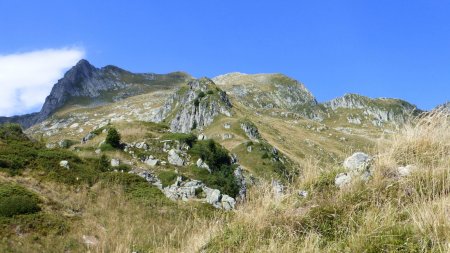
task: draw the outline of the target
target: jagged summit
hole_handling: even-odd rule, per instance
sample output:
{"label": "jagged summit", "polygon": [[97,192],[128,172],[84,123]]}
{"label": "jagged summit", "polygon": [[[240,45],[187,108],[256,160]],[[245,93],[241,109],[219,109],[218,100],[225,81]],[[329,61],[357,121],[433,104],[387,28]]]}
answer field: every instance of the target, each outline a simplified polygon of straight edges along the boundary
{"label": "jagged summit", "polygon": [[40,112],[23,116],[7,117],[0,118],[0,122],[16,122],[27,128],[46,119],[58,110],[68,104],[89,105],[98,105],[117,101],[124,98],[145,93],[155,89],[165,89],[178,86],[191,79],[190,75],[182,72],[177,72],[166,74],[158,74],[148,73],[136,74],[111,65],[106,66],[102,68],[97,68],[84,59],[83,59],[70,69],[65,74],[53,87]]}

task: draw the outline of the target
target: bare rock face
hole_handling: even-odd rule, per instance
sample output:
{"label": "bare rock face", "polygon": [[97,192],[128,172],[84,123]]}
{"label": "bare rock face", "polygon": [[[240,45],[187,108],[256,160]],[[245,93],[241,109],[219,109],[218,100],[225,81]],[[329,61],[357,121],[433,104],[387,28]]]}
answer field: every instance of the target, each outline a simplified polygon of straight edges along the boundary
{"label": "bare rock face", "polygon": [[[217,116],[221,114],[227,116],[231,116],[231,108],[232,106],[226,93],[221,90],[209,79],[205,78],[201,78],[188,83],[187,87],[182,88],[168,99],[151,120],[155,122],[161,122],[164,120],[170,121],[170,128],[172,132],[188,133],[194,129],[202,129],[205,127],[210,125]],[[168,118],[171,115],[175,116]]]}
{"label": "bare rock face", "polygon": [[240,123],[241,128],[245,133],[249,139],[256,141],[260,139],[261,137],[259,132],[257,128],[252,122],[247,121]]}
{"label": "bare rock face", "polygon": [[184,166],[185,162],[181,157],[179,153],[179,152],[174,149],[171,149],[168,153],[168,162],[173,165],[180,166]]}
{"label": "bare rock face", "polygon": [[[375,126],[381,126],[385,123],[390,122],[396,124],[401,124],[406,122],[410,116],[416,115],[421,112],[417,107],[405,101],[398,99],[379,98],[375,99],[355,94],[346,94],[343,96],[332,100],[324,104],[324,106],[332,111],[335,111],[339,109],[355,109],[360,110],[365,117]],[[361,119],[358,117],[352,116],[348,118],[349,123],[361,125]]]}

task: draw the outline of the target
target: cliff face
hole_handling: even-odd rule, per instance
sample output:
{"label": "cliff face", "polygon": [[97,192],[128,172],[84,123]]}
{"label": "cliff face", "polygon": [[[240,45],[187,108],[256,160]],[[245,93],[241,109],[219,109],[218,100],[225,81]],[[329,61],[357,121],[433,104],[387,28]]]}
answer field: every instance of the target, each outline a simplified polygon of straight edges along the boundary
{"label": "cliff face", "polygon": [[359,115],[352,115],[349,119],[349,123],[359,124],[361,117],[366,117],[371,120],[373,125],[377,126],[381,126],[382,124],[390,122],[396,124],[403,124],[412,116],[418,115],[421,111],[415,106],[403,100],[383,98],[373,99],[363,96],[355,94],[347,94],[343,96],[332,100],[324,104],[325,108],[335,113],[342,109],[356,110],[362,113]]}
{"label": "cliff face", "polygon": [[190,82],[166,100],[166,101],[153,118],[152,121],[157,122],[165,121],[169,123],[172,132],[176,132],[187,133],[194,129],[202,129],[212,123],[216,116],[220,115],[231,116],[231,108],[232,106],[226,93],[218,88],[212,80],[206,78],[202,78]]}
{"label": "cliff face", "polygon": [[151,74],[135,74],[124,70],[114,66],[108,66],[98,69],[85,60],[81,60],[64,75],[54,86],[50,94],[46,99],[44,104],[40,112],[27,115],[0,118],[0,123],[5,122],[10,122],[19,123],[25,128],[44,121],[59,109],[71,101],[75,103],[80,102],[90,104],[114,102],[127,97],[144,93],[155,86],[162,89],[166,85],[168,87],[178,85],[191,79],[189,75],[182,73],[173,73],[165,75]]}

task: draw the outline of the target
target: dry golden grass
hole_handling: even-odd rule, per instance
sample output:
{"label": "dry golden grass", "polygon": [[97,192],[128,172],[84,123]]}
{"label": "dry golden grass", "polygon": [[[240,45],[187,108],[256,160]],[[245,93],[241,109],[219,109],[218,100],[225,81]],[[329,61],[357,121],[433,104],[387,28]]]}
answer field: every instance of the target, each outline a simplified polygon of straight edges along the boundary
{"label": "dry golden grass", "polygon": [[[303,171],[287,190],[283,197],[275,199],[269,182],[261,181],[249,190],[246,203],[242,204],[234,211],[226,214],[215,212],[213,216],[201,215],[195,203],[187,203],[153,207],[130,199],[120,187],[106,187],[80,188],[75,195],[73,189],[65,189],[26,180],[19,182],[47,197],[46,202],[59,202],[57,210],[65,215],[80,209],[81,218],[72,221],[70,234],[59,241],[50,236],[44,243],[46,248],[60,249],[68,240],[74,240],[82,246],[82,235],[94,236],[99,242],[97,246],[75,248],[72,252],[131,252],[135,250],[142,252],[450,252],[450,128],[449,115],[440,112],[420,116],[413,124],[406,126],[390,139],[380,141],[373,165],[373,177],[366,183],[357,180],[343,189],[334,187],[334,177],[340,169],[336,164],[323,165],[315,158],[301,160]],[[396,173],[397,167],[414,164],[415,169],[410,176],[401,178]],[[36,248],[25,245],[19,247],[18,251],[37,252]],[[308,197],[304,198],[298,195],[298,190],[308,190]],[[134,134],[130,129],[130,136]]]}
{"label": "dry golden grass", "polygon": [[[449,252],[450,246],[450,123],[448,114],[437,112],[419,117],[413,124],[406,126],[390,140],[379,142],[378,151],[373,167],[374,177],[366,183],[357,180],[349,186],[340,190],[329,184],[320,184],[335,177],[326,176],[331,172],[321,168],[316,160],[302,161],[303,172],[281,200],[273,198],[270,184],[264,183],[253,187],[250,191],[247,202],[235,211],[233,219],[222,228],[216,232],[216,236],[207,247],[207,252]],[[417,166],[410,176],[401,178],[396,175],[396,168],[409,164]],[[297,190],[309,187],[310,196],[304,199],[297,195]]]}

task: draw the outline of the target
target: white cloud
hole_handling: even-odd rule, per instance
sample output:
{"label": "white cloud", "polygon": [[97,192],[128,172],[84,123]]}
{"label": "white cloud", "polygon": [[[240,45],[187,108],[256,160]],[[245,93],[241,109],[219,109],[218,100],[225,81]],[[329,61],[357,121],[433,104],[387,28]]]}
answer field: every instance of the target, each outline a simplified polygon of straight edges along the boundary
{"label": "white cloud", "polygon": [[0,55],[0,116],[10,116],[20,114],[27,113],[33,110],[39,110],[54,84],[63,76],[65,71],[76,64],[85,54],[84,50],[77,48],[64,48],[60,49],[48,49],[29,52],[5,55]]}

